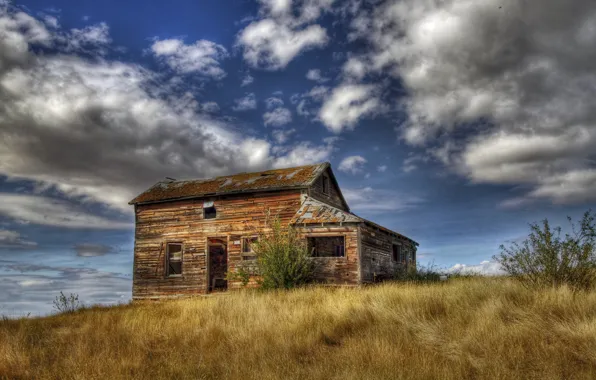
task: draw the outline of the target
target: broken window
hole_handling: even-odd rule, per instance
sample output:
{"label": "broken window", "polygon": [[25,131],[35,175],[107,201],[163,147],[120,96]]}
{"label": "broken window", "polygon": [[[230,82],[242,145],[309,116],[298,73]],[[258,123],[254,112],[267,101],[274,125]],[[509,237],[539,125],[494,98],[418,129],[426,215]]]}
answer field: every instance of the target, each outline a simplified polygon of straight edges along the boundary
{"label": "broken window", "polygon": [[312,257],[345,257],[345,247],[344,236],[335,236],[333,237],[308,237],[307,241],[308,243],[308,247]]}
{"label": "broken window", "polygon": [[204,202],[203,206],[204,214],[204,219],[212,219],[216,218],[216,209],[213,201],[208,201],[210,202]]}
{"label": "broken window", "polygon": [[174,276],[182,274],[182,244],[178,243],[168,243],[166,249],[166,276]]}
{"label": "broken window", "polygon": [[329,194],[329,178],[327,175],[323,175],[322,178],[322,192],[325,194]]}
{"label": "broken window", "polygon": [[243,260],[253,260],[257,259],[256,253],[255,253],[253,249],[252,244],[256,243],[258,239],[257,237],[247,237],[242,239],[242,252]]}

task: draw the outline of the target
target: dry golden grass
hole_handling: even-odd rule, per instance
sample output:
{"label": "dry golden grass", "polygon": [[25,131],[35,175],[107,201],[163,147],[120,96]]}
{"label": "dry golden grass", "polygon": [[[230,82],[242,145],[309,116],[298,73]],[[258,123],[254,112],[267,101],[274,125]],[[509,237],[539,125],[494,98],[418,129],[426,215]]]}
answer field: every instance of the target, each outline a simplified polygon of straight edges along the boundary
{"label": "dry golden grass", "polygon": [[287,292],[241,292],[197,299],[84,310],[75,314],[0,322],[0,376],[9,378],[114,379],[120,378],[215,379],[549,379],[596,378],[596,293],[573,294],[567,289],[528,291],[508,279],[480,279],[453,280],[448,283],[427,285],[392,284],[356,289],[311,288]]}

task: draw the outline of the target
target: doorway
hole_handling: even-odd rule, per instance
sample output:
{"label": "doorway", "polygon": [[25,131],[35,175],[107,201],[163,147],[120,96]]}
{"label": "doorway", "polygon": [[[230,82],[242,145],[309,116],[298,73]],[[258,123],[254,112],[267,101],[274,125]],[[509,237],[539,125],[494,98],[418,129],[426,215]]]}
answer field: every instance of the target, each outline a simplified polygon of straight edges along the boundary
{"label": "doorway", "polygon": [[228,257],[227,252],[227,240],[220,238],[208,238],[208,252],[209,262],[208,275],[209,279],[208,288],[208,292],[227,291],[227,281],[225,278],[227,270],[227,261]]}

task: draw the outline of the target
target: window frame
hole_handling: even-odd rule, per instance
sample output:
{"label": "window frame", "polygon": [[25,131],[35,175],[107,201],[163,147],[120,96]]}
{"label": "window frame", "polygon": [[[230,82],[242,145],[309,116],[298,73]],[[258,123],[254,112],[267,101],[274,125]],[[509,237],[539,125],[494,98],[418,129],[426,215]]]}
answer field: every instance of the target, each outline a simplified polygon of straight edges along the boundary
{"label": "window frame", "polygon": [[[345,234],[341,234],[329,236],[322,236],[314,234],[309,234],[304,237],[307,239],[307,247],[308,245],[308,239],[327,238],[342,238],[343,240],[343,249],[342,251],[343,255],[341,256],[312,256],[312,252],[310,258],[323,259],[345,259],[347,258],[346,251],[346,236]],[[335,250],[335,246],[334,246],[334,252]]]}
{"label": "window frame", "polygon": [[[203,220],[208,220],[217,219],[217,208],[214,206],[216,205],[214,205],[207,207],[203,207]],[[213,209],[214,213],[214,216],[212,217],[207,217],[206,209]]]}
{"label": "window frame", "polygon": [[323,174],[322,177],[322,193],[326,195],[329,195],[330,193],[330,179],[328,175],[327,174]]}
{"label": "window frame", "polygon": [[[164,276],[167,278],[174,278],[183,276],[184,254],[184,246],[183,242],[177,241],[166,241],[165,244],[165,271]],[[173,262],[180,262],[180,274],[170,274],[170,264],[171,260],[170,255],[170,248],[169,250],[170,245],[176,245],[180,246],[180,260],[176,260]]]}
{"label": "window frame", "polygon": [[245,261],[249,261],[254,260],[258,257],[257,256],[255,252],[251,250],[249,251],[245,251],[245,248],[247,243],[249,239],[253,239],[258,240],[258,236],[254,235],[250,236],[245,236],[241,237],[241,252],[242,260]]}

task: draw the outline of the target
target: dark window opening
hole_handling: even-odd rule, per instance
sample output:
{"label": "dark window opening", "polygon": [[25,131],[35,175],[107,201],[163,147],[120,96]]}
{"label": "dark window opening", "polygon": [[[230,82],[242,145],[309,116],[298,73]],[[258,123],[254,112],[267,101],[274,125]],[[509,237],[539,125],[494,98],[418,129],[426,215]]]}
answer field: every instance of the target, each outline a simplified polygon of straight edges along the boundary
{"label": "dark window opening", "polygon": [[174,276],[182,274],[182,257],[183,259],[182,250],[182,244],[178,243],[168,243],[166,249],[166,276]]}
{"label": "dark window opening", "polygon": [[395,244],[393,244],[392,249],[393,247],[392,256],[393,261],[398,262],[402,261],[401,260],[401,245]]}
{"label": "dark window opening", "polygon": [[325,194],[329,194],[329,177],[325,175],[323,175],[322,180],[322,192]]}
{"label": "dark window opening", "polygon": [[252,244],[256,243],[258,239],[257,237],[247,237],[242,239],[242,252],[243,260],[256,260],[257,256],[253,249]]}
{"label": "dark window opening", "polygon": [[307,239],[308,247],[312,257],[345,257],[345,244],[343,236],[337,236],[333,237],[310,237]]}
{"label": "dark window opening", "polygon": [[205,207],[204,210],[204,219],[212,219],[216,218],[216,210],[215,206],[211,206],[209,207]]}

